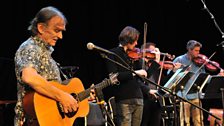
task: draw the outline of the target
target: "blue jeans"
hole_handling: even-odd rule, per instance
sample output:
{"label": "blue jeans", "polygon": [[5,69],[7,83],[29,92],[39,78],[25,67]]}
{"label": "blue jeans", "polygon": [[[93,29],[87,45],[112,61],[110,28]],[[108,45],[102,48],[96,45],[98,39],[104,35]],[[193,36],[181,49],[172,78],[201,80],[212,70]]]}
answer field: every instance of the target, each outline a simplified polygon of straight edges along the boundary
{"label": "blue jeans", "polygon": [[128,104],[120,103],[116,103],[117,120],[117,125],[120,126],[140,126],[142,118],[143,109],[143,105],[135,104]]}

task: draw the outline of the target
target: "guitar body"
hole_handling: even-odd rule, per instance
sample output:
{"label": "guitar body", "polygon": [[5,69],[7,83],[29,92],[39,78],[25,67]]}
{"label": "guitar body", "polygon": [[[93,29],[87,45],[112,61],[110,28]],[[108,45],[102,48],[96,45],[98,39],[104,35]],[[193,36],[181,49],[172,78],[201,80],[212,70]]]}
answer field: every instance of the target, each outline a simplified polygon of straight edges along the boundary
{"label": "guitar body", "polygon": [[[35,92],[34,92],[26,94],[23,101],[24,109],[26,114],[32,117],[37,117],[38,123],[39,121],[40,126],[72,126],[74,122],[77,117],[84,117],[88,114],[89,110],[89,105],[88,100],[87,98],[81,101],[79,101],[79,107],[75,115],[70,118],[65,115],[66,116],[62,117],[59,111],[58,106],[56,101],[52,99],[42,95]],[[63,85],[58,83],[59,82],[53,82],[52,80],[51,84],[60,89],[70,94],[77,94],[85,90],[82,83],[80,79],[76,78],[72,78],[67,85]]]}

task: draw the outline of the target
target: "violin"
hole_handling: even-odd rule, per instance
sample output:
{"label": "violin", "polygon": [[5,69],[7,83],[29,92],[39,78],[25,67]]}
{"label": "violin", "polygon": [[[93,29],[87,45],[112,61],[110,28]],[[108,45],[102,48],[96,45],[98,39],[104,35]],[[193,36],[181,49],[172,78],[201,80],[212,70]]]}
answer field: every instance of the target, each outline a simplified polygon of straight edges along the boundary
{"label": "violin", "polygon": [[207,58],[208,57],[202,54],[198,54],[198,56],[194,58],[193,57],[193,62],[198,66],[203,66],[201,65],[205,64],[205,67],[208,71],[213,72],[214,72],[221,69],[219,63],[214,61],[211,61]]}
{"label": "violin", "polygon": [[135,61],[140,59],[141,57],[142,59],[142,54],[140,49],[139,48],[135,48],[131,50],[127,50],[127,53],[129,57],[130,58]]}
{"label": "violin", "polygon": [[[139,48],[135,48],[132,50],[128,50],[127,53],[129,57],[130,58],[134,61],[136,61],[142,58],[143,58],[143,50],[142,52]],[[174,67],[174,63],[171,61],[163,61],[165,62],[160,61],[159,63],[161,67],[162,65],[164,69],[173,69]],[[149,60],[155,60],[156,58],[156,53],[154,51],[146,50],[145,51],[145,58],[147,58]],[[171,55],[169,54],[168,54],[166,55]]]}
{"label": "violin", "polygon": [[156,58],[156,53],[154,51],[148,50],[146,48],[145,53],[145,58],[149,59],[150,60],[155,60]]}
{"label": "violin", "polygon": [[[173,55],[173,56],[167,53],[160,53],[162,54],[159,53],[154,51],[148,50],[146,48],[145,53],[146,51],[145,57],[148,59],[154,60],[156,58],[156,54],[158,54],[162,55],[160,54],[167,56],[167,58],[171,59],[169,60],[174,60],[172,59],[176,56]],[[174,63],[171,61],[160,61],[159,63],[161,67],[162,65],[163,69],[169,70],[167,69],[173,69],[174,67]]]}
{"label": "violin", "polygon": [[163,66],[163,69],[170,70],[168,69],[173,69],[174,67],[174,63],[171,61],[165,61],[163,62],[161,61],[159,62],[160,66]]}
{"label": "violin", "polygon": [[[139,48],[135,48],[132,50],[128,50],[127,53],[130,58],[135,61],[140,59],[143,58],[143,50],[142,52]],[[156,56],[155,52],[151,51],[145,51],[145,58],[150,59],[148,60],[153,60],[157,57]]]}

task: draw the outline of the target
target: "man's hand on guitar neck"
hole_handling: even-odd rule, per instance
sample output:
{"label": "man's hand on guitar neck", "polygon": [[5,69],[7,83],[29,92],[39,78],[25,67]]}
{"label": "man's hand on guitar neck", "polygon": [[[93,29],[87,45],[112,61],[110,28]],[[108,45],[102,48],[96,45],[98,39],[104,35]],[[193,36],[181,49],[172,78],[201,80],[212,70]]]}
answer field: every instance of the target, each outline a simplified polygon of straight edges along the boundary
{"label": "man's hand on guitar neck", "polygon": [[[91,89],[90,96],[88,97],[88,101],[94,102],[95,100],[96,102],[96,96],[95,89],[93,89],[95,88]],[[94,84],[93,84],[89,87],[94,87],[94,86]]]}

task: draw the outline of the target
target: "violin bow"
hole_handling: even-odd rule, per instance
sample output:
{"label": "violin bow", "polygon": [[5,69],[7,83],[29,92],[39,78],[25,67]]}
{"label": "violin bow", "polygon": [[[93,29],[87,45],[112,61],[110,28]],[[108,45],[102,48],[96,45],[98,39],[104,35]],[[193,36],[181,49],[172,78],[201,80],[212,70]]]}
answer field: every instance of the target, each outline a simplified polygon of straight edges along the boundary
{"label": "violin bow", "polygon": [[[142,47],[143,53],[142,55],[143,59],[144,59],[146,51],[145,53],[146,44],[146,40],[147,30],[147,24],[145,21],[144,26],[144,32],[143,45],[143,49]],[[145,69],[145,61],[143,60],[142,64],[142,68]]]}

